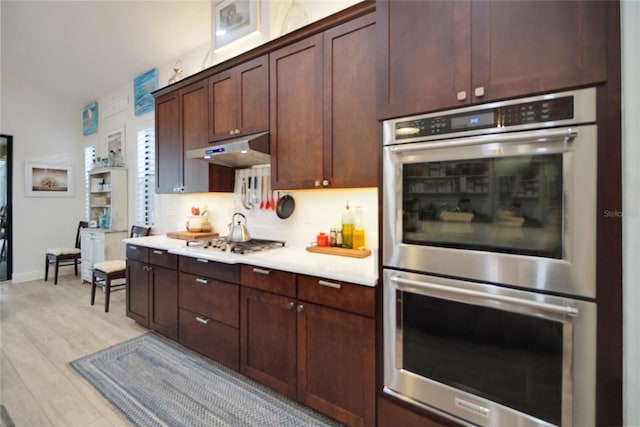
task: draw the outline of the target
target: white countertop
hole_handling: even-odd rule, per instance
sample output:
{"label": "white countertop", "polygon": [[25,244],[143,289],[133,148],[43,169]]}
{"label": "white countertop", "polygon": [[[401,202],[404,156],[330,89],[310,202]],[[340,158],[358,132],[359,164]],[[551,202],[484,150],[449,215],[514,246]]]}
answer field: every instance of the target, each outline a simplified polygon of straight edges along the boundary
{"label": "white countertop", "polygon": [[243,255],[202,249],[198,246],[187,246],[184,240],[168,238],[164,235],[123,239],[125,243],[137,244],[141,246],[158,249],[162,249],[174,254],[199,258],[231,264],[245,264],[302,274],[310,275],[367,286],[376,286],[378,281],[377,250],[372,251],[372,255],[365,258],[357,258],[311,253],[306,251],[304,247],[291,247],[287,246],[262,252],[251,253]]}

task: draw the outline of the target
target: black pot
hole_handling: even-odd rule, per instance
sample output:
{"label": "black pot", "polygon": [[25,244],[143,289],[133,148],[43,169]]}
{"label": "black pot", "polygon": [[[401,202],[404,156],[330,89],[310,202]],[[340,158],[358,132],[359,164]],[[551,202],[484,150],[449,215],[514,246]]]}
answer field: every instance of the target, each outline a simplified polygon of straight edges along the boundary
{"label": "black pot", "polygon": [[293,212],[295,208],[295,202],[292,196],[286,194],[280,198],[277,203],[276,208],[276,213],[279,218],[284,219],[290,217]]}

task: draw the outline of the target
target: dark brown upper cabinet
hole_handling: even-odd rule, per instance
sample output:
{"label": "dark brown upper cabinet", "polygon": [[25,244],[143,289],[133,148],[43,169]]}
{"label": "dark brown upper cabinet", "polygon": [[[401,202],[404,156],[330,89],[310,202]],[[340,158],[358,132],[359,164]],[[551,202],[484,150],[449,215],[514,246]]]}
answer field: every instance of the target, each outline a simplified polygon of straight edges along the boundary
{"label": "dark brown upper cabinet", "polygon": [[268,54],[214,75],[209,78],[210,92],[210,110],[209,121],[211,141],[223,140],[236,136],[250,134],[269,130],[269,69]]}
{"label": "dark brown upper cabinet", "polygon": [[221,191],[233,191],[233,170],[222,166],[212,165],[200,159],[187,159],[186,151],[206,146],[209,142],[208,120],[209,102],[207,80],[203,80],[156,98],[156,193],[179,193]]}
{"label": "dark brown upper cabinet", "polygon": [[606,80],[606,4],[600,1],[534,1],[513,2],[493,1],[377,1],[377,11],[379,57],[378,62],[378,117],[382,119],[439,110],[464,105],[595,84]]}
{"label": "dark brown upper cabinet", "polygon": [[272,184],[274,189],[291,189],[365,187],[377,185],[377,159],[379,131],[376,118],[375,61],[375,14],[368,14],[278,50],[270,54]]}

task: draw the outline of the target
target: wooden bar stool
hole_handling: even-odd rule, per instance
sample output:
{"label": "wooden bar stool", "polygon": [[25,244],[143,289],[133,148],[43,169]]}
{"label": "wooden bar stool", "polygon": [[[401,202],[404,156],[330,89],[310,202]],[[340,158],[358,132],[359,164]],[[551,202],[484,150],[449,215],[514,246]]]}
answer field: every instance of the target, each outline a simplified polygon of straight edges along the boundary
{"label": "wooden bar stool", "polygon": [[[96,262],[93,266],[91,297],[91,305],[95,304],[95,297],[96,287],[103,288],[105,295],[105,312],[109,311],[110,294],[112,290],[124,289],[126,285],[126,281],[116,283],[112,283],[113,280],[122,279],[126,279],[126,260],[105,260],[107,261]],[[131,229],[130,238],[149,236],[152,227],[134,225]]]}
{"label": "wooden bar stool", "polygon": [[121,279],[125,279],[126,275],[126,262],[123,260],[110,260],[95,263],[93,268],[91,298],[91,305],[94,305],[95,299],[96,287],[100,287],[103,288],[105,295],[105,312],[109,311],[110,294],[112,290],[117,290],[125,286],[126,282],[112,284],[112,280]]}

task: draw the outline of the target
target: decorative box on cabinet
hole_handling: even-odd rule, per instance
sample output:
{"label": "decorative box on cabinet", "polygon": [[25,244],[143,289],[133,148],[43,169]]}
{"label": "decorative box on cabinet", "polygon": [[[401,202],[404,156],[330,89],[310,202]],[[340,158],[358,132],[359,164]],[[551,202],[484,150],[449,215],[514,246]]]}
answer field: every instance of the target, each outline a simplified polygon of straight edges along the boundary
{"label": "decorative box on cabinet", "polygon": [[127,170],[122,168],[99,168],[89,172],[89,205],[90,209],[89,216],[89,220],[96,220],[98,225],[100,225],[99,218],[106,214],[107,227],[102,227],[114,231],[125,231],[128,229],[127,210],[128,190],[127,192]]}
{"label": "decorative box on cabinet", "polygon": [[241,372],[246,375],[323,413],[349,426],[369,426],[375,424],[375,381],[374,288],[245,265],[241,271]]}
{"label": "decorative box on cabinet", "polygon": [[[270,68],[272,184],[275,189],[372,187],[377,185],[377,161],[379,130],[376,118],[375,41],[375,14],[368,14],[270,53]],[[301,157],[309,161],[299,162]]]}
{"label": "decorative box on cabinet", "polygon": [[127,232],[123,231],[112,231],[94,228],[83,228],[80,235],[81,241],[81,274],[82,280],[90,283],[92,281],[93,265],[97,262],[114,259],[124,259],[125,255],[125,249],[123,241],[127,236]]}
{"label": "decorative box on cabinet", "polygon": [[606,1],[539,1],[535,0],[511,2],[495,1],[391,1],[377,1],[378,49],[378,117],[382,119],[406,116],[464,105],[522,96],[599,83],[606,80],[606,24],[607,20]]}

